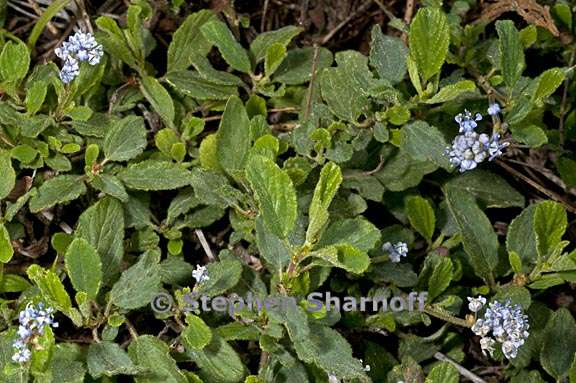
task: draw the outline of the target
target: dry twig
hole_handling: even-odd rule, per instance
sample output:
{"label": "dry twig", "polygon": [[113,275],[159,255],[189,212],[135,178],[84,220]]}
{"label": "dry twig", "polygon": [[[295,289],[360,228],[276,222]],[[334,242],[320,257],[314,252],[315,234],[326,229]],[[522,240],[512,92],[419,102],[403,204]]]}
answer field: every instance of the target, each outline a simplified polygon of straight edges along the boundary
{"label": "dry twig", "polygon": [[434,358],[440,361],[449,363],[454,366],[463,377],[465,377],[475,383],[485,383],[487,382],[469,370],[465,368],[456,362],[440,352],[436,352],[434,355]]}

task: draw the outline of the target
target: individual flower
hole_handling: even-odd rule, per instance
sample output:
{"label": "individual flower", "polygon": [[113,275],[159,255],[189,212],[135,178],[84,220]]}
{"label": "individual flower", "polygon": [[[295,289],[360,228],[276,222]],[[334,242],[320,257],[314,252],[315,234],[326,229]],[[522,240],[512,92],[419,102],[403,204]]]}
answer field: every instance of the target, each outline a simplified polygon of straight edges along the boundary
{"label": "individual flower", "polygon": [[62,45],[55,49],[56,56],[63,60],[64,64],[61,70],[60,75],[61,80],[65,83],[70,83],[79,73],[79,62],[87,62],[91,65],[97,65],[100,61],[103,54],[103,49],[91,33],[78,32],[71,36],[70,36],[68,40],[63,42]]}
{"label": "individual flower", "polygon": [[516,357],[519,349],[525,342],[529,335],[528,329],[529,329],[528,317],[524,314],[520,305],[512,305],[508,299],[505,303],[496,301],[491,303],[484,313],[483,317],[477,320],[472,327],[472,331],[477,335],[481,336],[480,344],[484,354],[492,355],[495,349],[496,342],[500,344],[502,352],[507,359],[512,359]]}
{"label": "individual flower", "polygon": [[476,297],[478,298],[466,297],[469,302],[468,306],[469,310],[475,313],[477,313],[486,303],[486,298],[481,296]]}
{"label": "individual flower", "polygon": [[500,143],[499,140],[500,140],[500,136],[498,133],[494,133],[490,142],[488,146],[489,161],[491,161],[495,158],[500,156],[503,154],[502,149],[503,149],[509,145],[509,142]]}
{"label": "individual flower", "polygon": [[329,374],[328,377],[328,383],[340,383],[340,379],[339,381],[338,377],[333,374]]}
{"label": "individual flower", "polygon": [[467,110],[465,110],[464,113],[460,113],[455,116],[455,121],[459,124],[460,128],[459,131],[460,133],[473,131],[477,126],[476,122],[482,120],[482,115],[478,113],[473,117],[471,113]]}
{"label": "individual flower", "polygon": [[54,310],[50,307],[45,309],[43,303],[39,303],[36,307],[29,303],[24,310],[19,313],[19,327],[17,333],[18,337],[13,343],[13,348],[16,350],[12,357],[13,362],[22,363],[28,361],[32,355],[28,345],[35,343],[36,337],[43,334],[46,326],[58,327],[58,323],[54,321],[53,316]]}
{"label": "individual flower", "polygon": [[490,102],[488,109],[487,108],[487,113],[491,116],[496,116],[501,110],[501,108],[499,104],[495,102],[491,103]]}
{"label": "individual flower", "polygon": [[402,242],[397,242],[394,246],[391,242],[387,242],[381,247],[384,251],[388,252],[390,261],[396,263],[400,262],[401,257],[406,257],[408,252],[408,247],[406,243]]}
{"label": "individual flower", "polygon": [[495,351],[495,346],[496,342],[493,338],[483,337],[485,338],[481,338],[480,343],[481,348],[484,355],[490,354],[491,356],[494,351]]}
{"label": "individual flower", "polygon": [[362,359],[359,359],[362,364],[363,366],[364,364],[364,371],[367,372],[371,371],[371,369],[370,365],[366,364],[365,366],[364,363]]}
{"label": "individual flower", "polygon": [[195,270],[192,271],[193,278],[195,279],[198,284],[202,283],[210,279],[208,273],[207,269],[205,266],[201,266],[197,265]]}

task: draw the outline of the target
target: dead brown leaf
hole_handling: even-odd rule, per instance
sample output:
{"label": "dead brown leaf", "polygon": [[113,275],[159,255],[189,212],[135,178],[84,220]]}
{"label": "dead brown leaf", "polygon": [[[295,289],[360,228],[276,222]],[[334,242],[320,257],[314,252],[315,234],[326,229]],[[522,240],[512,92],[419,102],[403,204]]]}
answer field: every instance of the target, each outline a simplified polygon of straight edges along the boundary
{"label": "dead brown leaf", "polygon": [[500,0],[489,4],[483,11],[480,20],[490,22],[496,19],[503,14],[507,12],[514,12],[521,16],[525,21],[531,24],[542,27],[546,29],[555,36],[559,36],[560,34],[551,16],[550,11],[548,6],[543,6],[539,4],[534,0]]}

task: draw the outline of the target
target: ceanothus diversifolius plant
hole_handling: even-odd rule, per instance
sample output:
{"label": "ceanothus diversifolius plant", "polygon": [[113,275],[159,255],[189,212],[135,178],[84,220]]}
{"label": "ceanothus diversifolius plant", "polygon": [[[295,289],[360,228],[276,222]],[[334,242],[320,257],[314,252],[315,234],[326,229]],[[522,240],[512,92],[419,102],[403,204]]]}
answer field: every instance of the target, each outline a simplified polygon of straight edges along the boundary
{"label": "ceanothus diversifolius plant", "polygon": [[[573,294],[576,277],[576,253],[564,237],[574,205],[563,195],[544,189],[539,182],[510,165],[548,145],[554,169],[545,173],[568,188],[574,185],[574,161],[568,147],[575,138],[570,94],[574,45],[559,39],[557,26],[506,20],[465,23],[468,2],[458,1],[443,7],[432,0],[417,10],[409,26],[394,18],[387,33],[374,24],[368,53],[351,50],[332,52],[320,44],[300,47],[293,41],[303,30],[291,25],[247,38],[248,19],[237,22],[207,9],[188,15],[174,33],[161,68],[156,57],[159,42],[146,27],[155,9],[143,0],[129,5],[123,24],[108,15],[83,23],[56,47],[54,61],[32,63],[30,51],[50,19],[66,2],[56,1],[33,29],[27,44],[3,29],[0,58],[0,238],[1,284],[0,381],[5,382],[370,382],[456,382],[461,381],[576,382],[576,322],[568,304],[558,304],[550,296]],[[425,290],[428,297],[421,311],[310,310],[306,296],[314,291],[349,297],[400,297]],[[189,297],[245,297],[249,294],[276,299],[293,297],[296,305],[220,312],[189,308]],[[552,11],[563,34],[572,35],[572,11],[566,3],[559,2]],[[556,57],[556,65],[532,69],[525,50]]]}

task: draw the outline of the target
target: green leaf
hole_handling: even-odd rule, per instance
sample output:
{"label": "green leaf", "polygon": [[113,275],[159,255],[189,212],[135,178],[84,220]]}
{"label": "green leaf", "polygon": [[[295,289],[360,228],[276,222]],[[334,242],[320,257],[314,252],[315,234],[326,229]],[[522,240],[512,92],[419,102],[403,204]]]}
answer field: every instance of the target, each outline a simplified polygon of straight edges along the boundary
{"label": "green leaf", "polygon": [[[288,51],[287,55],[274,74],[273,80],[284,84],[291,85],[303,84],[311,80],[314,58],[314,48],[309,47],[307,48],[299,48]],[[318,48],[318,55],[316,69],[318,74],[323,69],[331,66],[333,59],[332,53],[327,48]]]}
{"label": "green leaf", "polygon": [[26,100],[25,98],[26,109],[29,114],[32,115],[36,114],[40,109],[44,103],[47,92],[47,82],[39,80],[33,82],[28,88],[26,92]]}
{"label": "green leaf", "polygon": [[144,26],[143,23],[142,7],[138,5],[130,5],[128,8],[126,18],[126,22],[128,29],[124,31],[125,38],[130,48],[139,61],[143,62],[146,54],[145,49],[146,49],[145,42],[145,37],[144,33],[148,32]]}
{"label": "green leaf", "polygon": [[103,149],[107,160],[114,161],[127,161],[137,156],[143,152],[147,144],[147,134],[143,118],[138,116],[128,116],[114,123],[106,133],[103,144]]}
{"label": "green leaf", "polygon": [[356,51],[346,51],[337,53],[336,60],[339,66],[324,69],[321,73],[320,83],[321,87],[322,97],[326,102],[333,113],[341,119],[351,122],[357,122],[358,118],[366,108],[368,104],[367,96],[370,90],[373,86],[372,82],[374,81],[368,66],[368,58]]}
{"label": "green leaf", "polygon": [[11,239],[9,234],[4,224],[0,222],[0,263],[8,263],[12,258],[14,251],[11,243]]}
{"label": "green leaf", "polygon": [[460,190],[473,196],[481,202],[483,206],[490,208],[524,207],[525,203],[525,199],[523,195],[507,183],[506,180],[498,175],[483,169],[476,169],[472,172],[466,172],[451,179],[446,185],[451,188]]}
{"label": "green leaf", "polygon": [[19,40],[17,42],[9,41],[5,43],[1,53],[0,54],[0,75],[5,82],[18,82],[24,78],[28,71],[30,63],[30,55],[28,49],[24,43]]}
{"label": "green leaf", "polygon": [[460,97],[464,94],[476,91],[476,86],[474,82],[470,80],[463,80],[456,83],[444,86],[440,91],[431,98],[423,102],[427,104],[431,104],[442,103],[453,100]]}
{"label": "green leaf", "polygon": [[261,217],[256,220],[256,241],[260,255],[264,260],[270,271],[274,273],[284,268],[289,264],[290,258],[289,250],[284,242],[277,236],[269,231],[266,227]]}
{"label": "green leaf", "polygon": [[408,54],[408,50],[404,44],[399,38],[383,34],[380,25],[375,25],[372,29],[371,34],[370,57],[370,63],[376,70],[380,78],[387,80],[393,85],[398,83],[404,79],[407,71],[406,58]]}
{"label": "green leaf", "polygon": [[565,78],[566,74],[565,70],[558,68],[552,68],[545,71],[539,76],[537,80],[538,84],[533,93],[532,100],[534,103],[539,104],[551,95],[552,95],[557,88],[561,85]]}
{"label": "green leaf", "polygon": [[225,292],[237,285],[240,280],[242,272],[242,264],[237,259],[226,259],[219,262],[211,263],[207,265],[207,272],[210,279],[204,282],[197,287],[197,293],[211,297],[216,296]]}
{"label": "green leaf", "polygon": [[98,35],[98,42],[102,44],[106,52],[110,54],[112,57],[116,57],[128,65],[133,69],[139,72],[142,71],[139,60],[136,55],[132,50],[123,31],[120,29],[116,21],[110,17],[106,16],[102,16],[95,20],[97,25],[105,34]]}
{"label": "green leaf", "polygon": [[422,85],[419,74],[418,73],[418,67],[414,59],[409,55],[408,55],[406,59],[407,66],[409,77],[410,79],[412,84],[416,90],[419,96],[423,96],[423,92]]}
{"label": "green leaf", "polygon": [[83,362],[64,359],[58,359],[57,355],[53,355],[48,368],[52,373],[52,380],[61,383],[82,383],[85,381],[86,369]]}
{"label": "green leaf", "polygon": [[196,196],[191,188],[187,188],[180,191],[178,195],[171,201],[167,211],[167,215],[166,222],[170,224],[177,218],[182,215],[186,213],[200,204],[200,200]]}
{"label": "green leaf", "polygon": [[266,52],[265,63],[265,73],[267,77],[271,77],[285,58],[287,54],[285,46],[279,43],[271,45],[267,48]]}
{"label": "green leaf", "polygon": [[442,362],[434,367],[430,372],[426,378],[425,383],[459,383],[459,374],[457,369],[450,363],[446,362]]}
{"label": "green leaf", "polygon": [[104,173],[102,173],[94,176],[90,184],[96,189],[104,193],[116,198],[122,202],[128,202],[129,198],[124,186],[120,180],[116,176]]}
{"label": "green leaf", "polygon": [[462,236],[462,243],[476,274],[490,284],[494,281],[493,271],[498,263],[498,242],[497,237],[493,230],[492,225],[484,213],[475,202],[473,197],[462,191],[447,186],[444,190],[448,207],[459,229]]}
{"label": "green leaf", "polygon": [[236,96],[238,93],[236,85],[227,85],[214,83],[202,77],[196,72],[185,70],[180,70],[178,71],[169,72],[166,77],[166,81],[175,89],[183,94],[198,100],[226,100],[231,96]]}
{"label": "green leaf", "polygon": [[557,160],[556,165],[558,172],[565,183],[567,187],[576,187],[576,161],[566,157],[562,157]]}
{"label": "green leaf", "polygon": [[533,224],[539,260],[544,261],[549,257],[560,242],[567,228],[567,214],[562,205],[553,201],[545,201],[537,204],[534,213]]}
{"label": "green leaf", "polygon": [[431,301],[442,294],[450,284],[451,280],[452,281],[454,270],[453,264],[450,258],[437,256],[434,263],[430,277],[428,280],[428,300]]}
{"label": "green leaf", "polygon": [[183,372],[178,367],[175,361],[170,355],[170,349],[164,342],[151,335],[141,335],[129,345],[129,354],[139,368],[146,372],[134,378],[136,383],[189,383]]}
{"label": "green leaf", "polygon": [[340,335],[337,331],[325,326],[317,325],[312,325],[310,329],[309,335],[295,340],[293,338],[295,348],[300,358],[306,362],[312,362],[322,369],[327,373],[331,373],[343,379],[355,379],[353,378],[365,379],[364,367],[360,361],[352,356],[352,350],[345,338]]}
{"label": "green leaf", "polygon": [[522,271],[522,260],[519,254],[514,251],[510,251],[509,254],[509,262],[511,266],[511,267],[515,274],[520,274]]}
{"label": "green leaf", "polygon": [[519,80],[525,67],[525,60],[523,48],[520,38],[519,33],[515,27],[513,22],[509,20],[501,20],[496,22],[496,28],[499,38],[500,65],[505,82],[509,89],[513,88]]}
{"label": "green leaf", "polygon": [[169,128],[166,128],[159,131],[155,134],[155,143],[157,148],[163,153],[169,156],[173,145],[180,143],[180,139],[174,130]]}
{"label": "green leaf", "polygon": [[121,274],[120,278],[114,285],[110,293],[110,299],[116,306],[125,309],[130,310],[142,307],[150,303],[153,298],[155,297],[159,290],[161,282],[160,265],[159,266],[160,254],[157,250],[149,251],[141,255],[136,263]]}
{"label": "green leaf", "polygon": [[328,221],[329,215],[328,209],[338,190],[342,182],[342,173],[340,167],[332,162],[328,162],[322,169],[320,174],[320,178],[315,188],[311,204],[309,210],[309,223],[306,235],[306,242],[311,243],[316,242],[322,230]]}
{"label": "green leaf", "polygon": [[86,188],[82,176],[66,175],[60,175],[44,182],[40,187],[38,191],[38,194],[32,197],[29,204],[31,212],[36,213],[42,210],[53,206],[57,204],[62,204],[76,199],[81,195],[86,193]]}
{"label": "green leaf", "polygon": [[512,124],[510,127],[513,137],[521,143],[526,144],[533,148],[540,147],[548,142],[548,137],[545,131],[540,127],[536,125],[530,125],[529,126]]}
{"label": "green leaf", "polygon": [[497,292],[494,296],[492,300],[497,301],[504,302],[508,300],[513,304],[517,304],[521,306],[525,311],[529,308],[532,302],[530,291],[524,287],[517,286],[511,285],[503,286],[498,288]]}
{"label": "green leaf", "polygon": [[204,138],[200,144],[199,151],[199,158],[201,167],[205,169],[218,170],[222,170],[217,157],[217,133],[213,133],[204,137]]}
{"label": "green leaf", "polygon": [[191,64],[193,55],[206,55],[209,51],[212,45],[200,32],[200,28],[206,23],[215,19],[215,14],[209,10],[202,10],[188,16],[184,22],[180,26],[173,35],[172,40],[168,48],[168,72],[176,70],[187,69]]}
{"label": "green leaf", "polygon": [[81,318],[79,313],[72,306],[70,298],[57,274],[53,271],[44,269],[38,265],[33,264],[28,267],[27,272],[28,278],[37,285],[41,292],[43,297],[49,305],[65,314],[72,319],[75,325],[80,326],[81,324]]}
{"label": "green leaf", "polygon": [[142,93],[150,103],[155,112],[162,118],[167,127],[174,128],[175,111],[173,101],[167,90],[162,86],[158,80],[149,76],[141,78],[140,85],[140,89]]}
{"label": "green leaf", "polygon": [[83,212],[78,221],[78,226],[75,233],[77,237],[87,240],[89,244],[97,250],[102,264],[103,279],[105,283],[109,283],[117,274],[120,270],[124,252],[123,245],[125,223],[124,222],[124,211],[120,202],[113,198],[105,197]]}
{"label": "green leaf", "polygon": [[546,325],[544,332],[542,349],[540,355],[540,361],[544,369],[552,376],[559,381],[566,376],[576,353],[576,342],[573,341],[576,339],[576,322],[570,311],[565,308],[561,308],[552,314]]}
{"label": "green leaf", "polygon": [[0,291],[5,292],[21,292],[26,290],[32,286],[27,279],[21,276],[14,274],[4,274],[2,279],[0,283]]}
{"label": "green leaf", "polygon": [[373,249],[376,244],[380,239],[380,230],[370,222],[362,217],[351,219],[342,219],[331,223],[323,233],[321,238],[316,247],[319,248],[334,245],[350,245],[362,251],[367,252]]}
{"label": "green leaf", "polygon": [[409,38],[410,50],[410,54],[416,64],[421,75],[424,81],[428,80],[433,76],[439,73],[442,66],[446,58],[450,41],[450,33],[447,18],[440,8],[427,7],[419,9],[415,17],[410,26]]}
{"label": "green leaf", "polygon": [[72,241],[67,250],[65,256],[65,263],[71,282],[77,292],[86,292],[89,299],[95,299],[98,293],[102,279],[102,266],[100,258],[95,248],[87,241],[81,238],[77,238]]}
{"label": "green leaf", "polygon": [[111,377],[117,375],[136,375],[139,371],[134,364],[128,355],[118,344],[110,342],[104,341],[103,342],[90,344],[86,358],[89,373],[93,378],[97,379],[103,376]]}
{"label": "green leaf", "polygon": [[308,256],[320,259],[325,262],[330,266],[335,266],[356,274],[360,274],[367,270],[367,269],[370,264],[370,259],[366,253],[350,245],[342,244],[343,245],[329,246],[313,252]]}
{"label": "green leaf", "polygon": [[0,174],[2,174],[2,177],[0,177],[0,200],[1,200],[8,196],[15,186],[16,176],[15,170],[14,170],[12,165],[10,152],[6,150],[0,149]]}
{"label": "green leaf", "polygon": [[198,316],[191,314],[185,316],[187,325],[181,333],[181,338],[186,349],[190,351],[196,351],[201,350],[210,343],[212,336],[212,332],[209,326]]}
{"label": "green leaf", "polygon": [[257,155],[252,157],[248,163],[246,170],[246,176],[254,191],[260,206],[260,212],[268,229],[280,238],[285,238],[293,230],[297,215],[297,208],[296,193],[290,177],[283,171],[271,160]]}
{"label": "green leaf", "polygon": [[433,208],[427,200],[419,196],[410,196],[406,198],[405,205],[406,213],[413,228],[419,233],[429,242],[431,241],[435,227],[435,214]]}
{"label": "green leaf", "polygon": [[302,28],[294,26],[286,26],[277,30],[260,33],[252,42],[250,46],[250,51],[254,58],[256,63],[265,58],[267,50],[274,44],[278,44],[286,48],[290,42],[294,37],[302,32]]}
{"label": "green leaf", "polygon": [[138,163],[132,164],[127,168],[122,170],[118,175],[128,188],[139,190],[169,190],[179,188],[189,184],[191,173],[180,165],[171,162],[151,160],[146,160]]}
{"label": "green leaf", "polygon": [[435,126],[431,126],[423,121],[416,121],[403,127],[400,131],[400,147],[415,160],[422,161],[429,161],[445,169],[451,169],[451,165],[447,156],[443,154],[448,145],[443,135]]}
{"label": "green leaf", "polygon": [[228,179],[220,173],[209,170],[204,170],[200,168],[194,168],[191,172],[190,183],[194,189],[196,195],[204,204],[219,206],[233,206],[237,204],[239,199],[243,197],[241,192],[230,185]]}
{"label": "green leaf", "polygon": [[226,71],[216,70],[212,65],[209,59],[203,56],[197,55],[192,56],[192,64],[201,78],[213,84],[233,86],[235,88],[244,84],[244,82],[237,76]]}
{"label": "green leaf", "polygon": [[220,165],[229,172],[233,174],[234,172],[243,170],[245,166],[250,148],[251,142],[250,122],[244,106],[241,100],[237,96],[232,96],[228,101],[225,108],[217,134],[217,157]]}
{"label": "green leaf", "polygon": [[201,32],[207,40],[217,47],[225,61],[233,68],[244,73],[251,73],[251,65],[250,60],[246,51],[236,40],[234,36],[225,23],[218,20],[212,20],[201,26]]}
{"label": "green leaf", "polygon": [[241,381],[246,374],[246,370],[239,356],[229,344],[219,336],[214,335],[210,344],[200,351],[190,353],[193,359],[200,368],[200,376],[207,382],[211,381],[225,383],[236,383]]}

